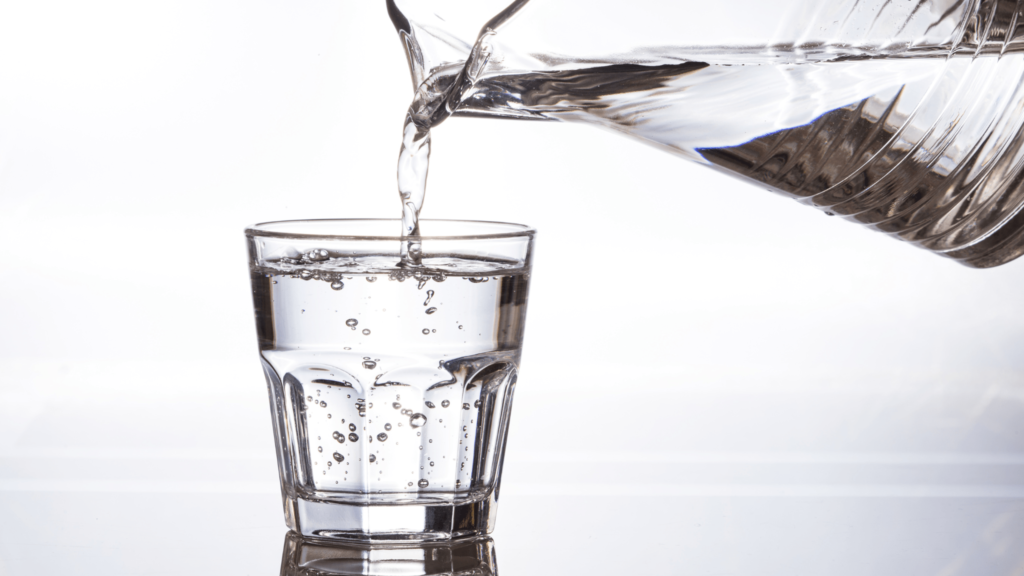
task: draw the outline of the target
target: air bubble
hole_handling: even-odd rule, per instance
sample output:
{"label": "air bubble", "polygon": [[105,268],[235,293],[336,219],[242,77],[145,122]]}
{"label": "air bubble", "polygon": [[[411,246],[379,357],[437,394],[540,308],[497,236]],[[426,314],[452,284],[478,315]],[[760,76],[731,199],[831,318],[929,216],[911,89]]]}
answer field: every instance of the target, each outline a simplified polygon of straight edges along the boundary
{"label": "air bubble", "polygon": [[425,335],[429,335],[430,333],[430,329],[426,328],[425,327],[422,331],[423,334]]}
{"label": "air bubble", "polygon": [[318,452],[322,453],[323,451],[323,449],[321,445],[319,448],[318,446]]}
{"label": "air bubble", "polygon": [[321,407],[325,407],[327,406],[325,401],[321,401],[320,404]]}
{"label": "air bubble", "polygon": [[370,454],[368,457],[368,459],[369,463],[373,463],[376,461],[376,457],[374,454]]}
{"label": "air bubble", "polygon": [[352,328],[355,328],[358,324],[358,320],[353,318],[349,318],[351,319],[346,320],[346,325]]}
{"label": "air bubble", "polygon": [[392,405],[393,408],[396,409],[396,410],[401,409],[401,404],[398,402],[394,402]]}
{"label": "air bubble", "polygon": [[306,259],[314,261],[323,261],[329,259],[329,254],[327,250],[323,249],[313,249],[308,252],[304,255]]}
{"label": "air bubble", "polygon": [[414,428],[419,428],[426,424],[427,420],[426,416],[420,413],[414,413],[410,418],[410,426]]}
{"label": "air bubble", "polygon": [[374,282],[378,279],[374,276],[370,276],[366,277],[367,282]]}
{"label": "air bubble", "polygon": [[420,488],[424,488],[428,487],[429,483],[429,481],[425,479],[421,479],[420,481],[419,479],[418,485]]}
{"label": "air bubble", "polygon": [[470,410],[471,408],[470,404],[468,403],[463,403],[463,409],[466,410]]}
{"label": "air bubble", "polygon": [[480,400],[476,400],[474,403],[474,407],[479,409],[481,402]]}
{"label": "air bubble", "polygon": [[376,366],[376,362],[369,360],[364,360],[362,364],[362,366],[366,369],[371,370],[375,368]]}
{"label": "air bubble", "polygon": [[432,467],[436,464],[432,461],[428,464]]}
{"label": "air bubble", "polygon": [[434,291],[432,290],[428,290],[427,293],[427,297],[423,304],[425,306],[427,306],[434,295]]}
{"label": "air bubble", "polygon": [[333,457],[336,462],[340,463],[344,461],[344,456],[337,452],[333,452]]}
{"label": "air bubble", "polygon": [[378,441],[383,442],[387,440],[389,436],[385,433],[381,432],[377,436]]}
{"label": "air bubble", "polygon": [[336,280],[331,283],[330,287],[334,290],[339,291],[337,290],[341,290],[345,287],[344,286],[343,282],[339,280]]}
{"label": "air bubble", "polygon": [[303,269],[299,275],[301,279],[306,280],[307,280],[311,279],[313,275],[312,271]]}
{"label": "air bubble", "polygon": [[311,402],[312,400],[312,396],[307,396],[307,399],[306,397],[307,402]]}
{"label": "air bubble", "polygon": [[425,404],[427,407],[432,409],[435,408],[435,404],[433,402],[429,401],[425,401]]}
{"label": "air bubble", "polygon": [[422,289],[427,283],[429,279],[423,278],[418,281],[418,285],[417,287],[418,289]]}
{"label": "air bubble", "polygon": [[356,431],[357,429],[356,425],[354,423],[350,423],[349,426],[350,431]]}
{"label": "air bubble", "polygon": [[353,442],[357,442],[359,438],[355,433],[350,433],[348,437],[349,441]]}
{"label": "air bubble", "polygon": [[443,400],[441,404],[443,406],[441,407],[447,408],[450,404],[449,400]]}
{"label": "air bubble", "polygon": [[457,479],[455,483],[455,487],[458,488],[461,486],[461,480],[459,480]]}
{"label": "air bubble", "polygon": [[426,314],[432,314],[436,312],[437,310],[437,308],[435,307],[431,307],[426,310]]}
{"label": "air bubble", "polygon": [[391,424],[390,423],[386,423],[384,427],[386,431],[390,431],[392,428]]}
{"label": "air bubble", "polygon": [[363,335],[370,335],[371,333],[372,332],[368,329],[363,329],[362,332]]}

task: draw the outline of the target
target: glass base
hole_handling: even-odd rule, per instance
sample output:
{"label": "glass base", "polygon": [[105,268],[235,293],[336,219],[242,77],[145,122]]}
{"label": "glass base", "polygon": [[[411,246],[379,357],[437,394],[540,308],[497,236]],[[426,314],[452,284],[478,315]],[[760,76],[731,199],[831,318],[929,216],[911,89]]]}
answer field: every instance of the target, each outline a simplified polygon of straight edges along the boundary
{"label": "glass base", "polygon": [[392,504],[376,503],[372,505],[309,500],[301,497],[285,499],[286,522],[292,530],[308,538],[370,543],[387,543],[441,541],[487,534],[494,529],[497,502],[493,492],[489,497],[469,502],[418,504],[414,503]]}
{"label": "glass base", "polygon": [[356,543],[323,543],[304,538],[290,531],[285,537],[280,576],[495,576],[497,572],[493,542],[490,538],[466,539],[453,542],[440,542],[413,544],[408,543],[380,545],[371,545]]}

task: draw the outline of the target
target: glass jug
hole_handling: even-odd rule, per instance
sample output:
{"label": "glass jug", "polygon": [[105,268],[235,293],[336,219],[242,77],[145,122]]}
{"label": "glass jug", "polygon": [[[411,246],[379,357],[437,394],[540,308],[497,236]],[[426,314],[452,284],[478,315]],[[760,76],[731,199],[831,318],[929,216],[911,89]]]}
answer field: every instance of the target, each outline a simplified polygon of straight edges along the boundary
{"label": "glass jug", "polygon": [[[715,2],[642,0],[623,3],[558,0],[430,0],[386,0],[389,13],[407,52],[415,95],[407,120],[404,154],[429,141],[429,129],[451,115],[584,122],[604,126],[841,217],[858,222],[970,266],[991,268],[1024,254],[1024,149],[1020,135],[1024,121],[1024,54],[1024,7],[1008,0],[772,0]],[[416,211],[422,197],[405,204]]]}

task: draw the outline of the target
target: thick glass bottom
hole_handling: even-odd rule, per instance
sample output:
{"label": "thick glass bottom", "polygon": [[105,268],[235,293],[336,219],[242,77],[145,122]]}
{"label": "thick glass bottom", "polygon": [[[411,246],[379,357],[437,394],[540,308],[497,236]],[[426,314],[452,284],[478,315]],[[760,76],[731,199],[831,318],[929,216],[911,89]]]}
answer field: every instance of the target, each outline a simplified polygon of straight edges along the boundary
{"label": "thick glass bottom", "polygon": [[305,537],[326,540],[372,543],[385,543],[441,541],[487,534],[493,531],[497,504],[495,495],[492,491],[487,497],[472,502],[444,503],[361,504],[310,500],[301,497],[289,498],[285,500],[286,522],[290,528]]}

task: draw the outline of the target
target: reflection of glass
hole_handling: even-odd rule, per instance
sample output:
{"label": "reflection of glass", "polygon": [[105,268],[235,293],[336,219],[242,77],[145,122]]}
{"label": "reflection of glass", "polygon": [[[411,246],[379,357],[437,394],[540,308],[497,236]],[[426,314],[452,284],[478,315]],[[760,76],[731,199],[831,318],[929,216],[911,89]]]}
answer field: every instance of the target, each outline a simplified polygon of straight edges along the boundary
{"label": "reflection of glass", "polygon": [[248,229],[251,276],[261,357],[270,392],[287,526],[305,536],[378,541],[423,541],[482,534],[493,528],[505,438],[521,351],[534,231],[520,225],[455,221],[423,221],[425,235],[415,238],[422,266],[400,265],[400,224],[391,220],[321,220],[261,224]]}
{"label": "reflection of glass", "polygon": [[338,575],[423,576],[429,575],[474,576],[490,576],[498,574],[493,540],[486,538],[458,541],[451,543],[434,543],[376,546],[351,544],[329,543],[304,539],[294,532],[288,532],[285,538],[281,564],[281,576],[318,576]]}

